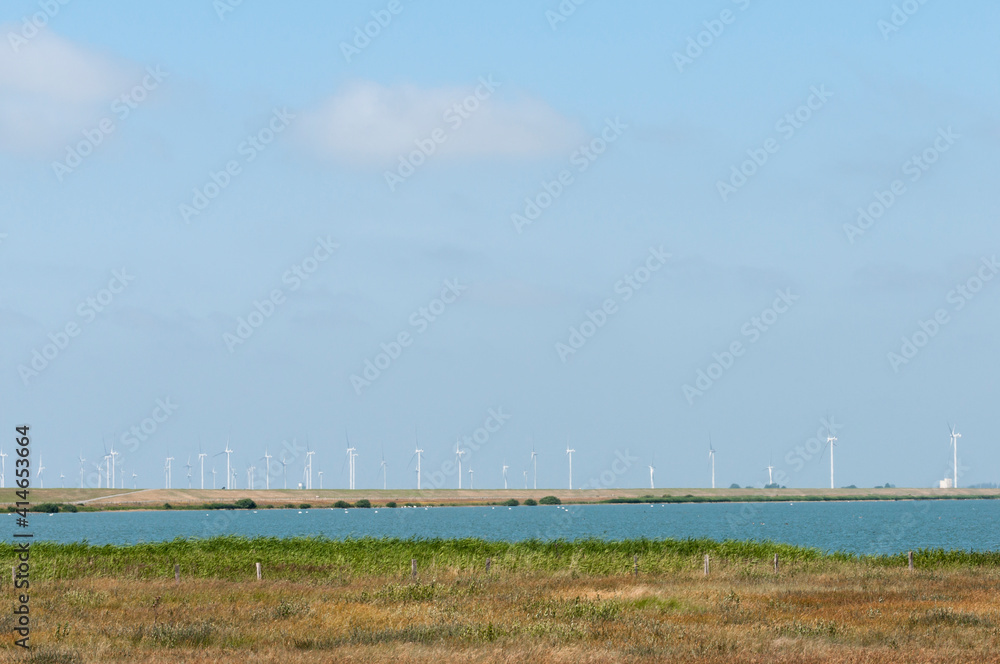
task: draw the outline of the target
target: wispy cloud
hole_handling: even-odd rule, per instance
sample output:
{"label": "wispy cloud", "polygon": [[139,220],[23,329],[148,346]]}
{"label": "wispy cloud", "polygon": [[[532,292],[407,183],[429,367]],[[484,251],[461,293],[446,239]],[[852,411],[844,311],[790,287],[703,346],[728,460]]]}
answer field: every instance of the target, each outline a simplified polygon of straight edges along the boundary
{"label": "wispy cloud", "polygon": [[321,156],[352,164],[365,165],[381,165],[415,149],[415,141],[425,139],[437,128],[447,137],[436,152],[452,158],[519,157],[535,158],[564,152],[585,136],[578,124],[558,113],[543,101],[531,97],[494,94],[456,111],[456,106],[473,95],[480,83],[468,88],[445,88],[423,89],[409,85],[387,87],[373,82],[359,82],[352,84],[305,113],[301,128],[303,140]]}
{"label": "wispy cloud", "polygon": [[[51,151],[59,148],[107,111],[109,103],[128,87],[132,72],[130,67],[46,30],[18,50],[0,47],[0,151],[29,156],[39,155],[48,156]],[[0,24],[0,34],[5,34],[11,29],[11,24]]]}

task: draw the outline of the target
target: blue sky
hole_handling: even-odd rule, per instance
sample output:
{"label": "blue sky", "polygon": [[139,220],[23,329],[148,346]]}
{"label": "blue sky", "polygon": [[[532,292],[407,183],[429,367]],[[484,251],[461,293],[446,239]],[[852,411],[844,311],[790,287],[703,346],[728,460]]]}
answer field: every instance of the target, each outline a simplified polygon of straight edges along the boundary
{"label": "blue sky", "polygon": [[[829,486],[829,458],[817,445],[819,429],[834,426],[838,484],[928,486],[952,472],[947,423],[960,429],[960,484],[999,481],[994,419],[998,281],[990,264],[997,251],[997,6],[983,1],[909,3],[637,2],[627,5],[589,0],[558,21],[559,3],[242,3],[234,7],[202,0],[151,6],[111,1],[100,4],[7,2],[0,13],[0,320],[4,426],[31,423],[48,485],[78,485],[81,450],[89,479],[113,438],[131,485],[162,486],[164,457],[174,455],[173,487],[188,485],[180,466],[202,446],[215,455],[231,436],[239,488],[265,451],[286,450],[290,482],[300,480],[307,438],[326,487],[346,486],[345,431],[359,449],[357,487],[380,487],[379,456],[385,450],[390,486],[412,487],[415,429],[425,452],[423,485],[455,486],[454,445],[500,411],[504,421],[468,454],[478,487],[502,486],[502,464],[520,487],[533,443],[539,453],[538,486],[567,485],[566,441],[574,448],[574,486],[648,486],[651,461],[658,486],[707,486],[709,435],[717,450],[717,484],[762,484],[769,458],[787,486]],[[380,17],[377,34],[347,57],[343,45]],[[155,414],[143,441],[124,434]],[[866,227],[858,225],[858,207],[882,214]],[[372,381],[365,377],[366,361],[385,366]]]}

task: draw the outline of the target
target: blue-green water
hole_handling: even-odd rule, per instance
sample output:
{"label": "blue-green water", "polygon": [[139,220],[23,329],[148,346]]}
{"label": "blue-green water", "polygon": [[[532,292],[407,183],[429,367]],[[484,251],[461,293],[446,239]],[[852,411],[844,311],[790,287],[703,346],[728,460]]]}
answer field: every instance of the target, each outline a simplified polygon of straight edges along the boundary
{"label": "blue-green water", "polygon": [[[514,507],[475,507],[371,509],[278,509],[251,511],[176,511],[31,514],[30,529],[37,540],[122,544],[221,535],[286,537],[320,535],[330,538],[363,537],[439,538],[470,537],[498,540],[598,538],[612,540],[631,538],[693,538],[770,540],[820,549],[868,554],[899,552],[922,548],[1000,550],[1000,500],[795,503],[608,505]],[[6,528],[0,525],[8,542],[15,529],[14,517],[9,515]]]}

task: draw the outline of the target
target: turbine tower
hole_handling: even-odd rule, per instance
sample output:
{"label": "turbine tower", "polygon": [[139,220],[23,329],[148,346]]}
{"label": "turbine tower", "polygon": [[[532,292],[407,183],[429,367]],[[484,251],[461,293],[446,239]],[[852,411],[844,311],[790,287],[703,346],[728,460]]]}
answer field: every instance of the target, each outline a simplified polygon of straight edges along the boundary
{"label": "turbine tower", "polygon": [[116,457],[121,453],[114,449],[113,442],[112,442],[110,450],[111,463],[111,467],[110,482],[111,488],[115,488],[115,469]]}
{"label": "turbine tower", "polygon": [[470,476],[470,480],[469,482],[470,486],[470,490],[474,490],[474,472],[471,466],[471,464],[468,472]]}
{"label": "turbine tower", "polygon": [[166,458],[166,463],[165,467],[166,477],[166,488],[169,489],[171,488],[171,463],[174,458],[169,456],[169,452]]}
{"label": "turbine tower", "polygon": [[955,426],[950,426],[950,444],[953,448],[953,488],[958,488],[957,479],[957,442],[961,435],[955,431]]}
{"label": "turbine tower", "polygon": [[306,451],[306,463],[305,467],[306,479],[305,488],[312,490],[312,483],[311,485],[312,478],[312,458],[315,453],[314,451]]}
{"label": "turbine tower", "polygon": [[528,471],[524,469],[523,473],[524,479],[524,488],[526,489],[528,488],[527,475]]}
{"label": "turbine tower", "polygon": [[60,473],[60,477],[61,485],[62,488],[65,488],[65,475],[62,473]]}
{"label": "turbine tower", "polygon": [[567,446],[566,453],[568,457],[569,465],[569,489],[572,490],[572,454],[576,452],[576,450],[572,449]]}
{"label": "turbine tower", "polygon": [[508,487],[507,480],[507,471],[509,467],[504,460],[502,467],[502,472],[504,484],[505,491]]}
{"label": "turbine tower", "polygon": [[213,490],[217,489],[216,488],[216,470],[213,465],[212,471],[211,469],[213,481]]}
{"label": "turbine tower", "polygon": [[384,457],[384,450],[381,455],[380,469],[383,475],[383,490],[386,490],[387,486],[386,481],[386,476],[387,464]]}
{"label": "turbine tower", "polygon": [[39,488],[44,488],[43,480],[42,476],[45,469],[41,456],[39,456],[39,467],[37,472],[36,477],[39,481]]}
{"label": "turbine tower", "polygon": [[231,468],[231,480],[229,488],[234,489],[236,488],[236,484],[237,472],[235,468]]}
{"label": "turbine tower", "polygon": [[184,467],[187,471],[186,476],[188,480],[188,489],[191,489],[191,482],[193,465],[190,463],[191,459],[190,454],[187,462]]}
{"label": "turbine tower", "polygon": [[769,479],[768,484],[769,485],[773,484],[773,470],[774,466],[772,465],[770,461],[769,460],[769,465],[765,468],[767,471],[769,475]]}
{"label": "turbine tower", "polygon": [[0,448],[0,488],[4,488],[5,484],[4,475],[5,477],[5,460],[8,455],[2,451],[2,448]]}
{"label": "turbine tower", "polygon": [[247,467],[248,479],[248,490],[254,490],[253,479],[253,474],[256,469],[253,465]]}
{"label": "turbine tower", "polygon": [[285,456],[284,450],[281,456],[280,461],[282,466],[283,480],[283,489],[287,489],[287,470],[286,468],[287,464]]}
{"label": "turbine tower", "polygon": [[231,473],[231,466],[230,462],[231,454],[235,451],[230,448],[230,437],[231,436],[227,435],[227,440],[226,447],[223,453],[226,455],[227,459],[226,479],[228,488],[231,489],[233,488],[230,481]]}
{"label": "turbine tower", "polygon": [[831,489],[835,488],[834,483],[834,460],[833,449],[838,439],[832,436],[828,436],[827,441],[830,447],[830,487]]}
{"label": "turbine tower", "polygon": [[356,447],[351,446],[347,432],[345,430],[345,436],[348,446],[346,451],[348,464],[349,464],[349,489],[354,490],[355,488],[355,467],[354,462]]}
{"label": "turbine tower", "polygon": [[323,488],[323,472],[321,469],[318,473],[320,484],[320,490],[324,489]]}
{"label": "turbine tower", "polygon": [[711,477],[712,481],[711,485],[714,490],[715,488],[715,451],[711,443],[711,436],[710,441],[709,458],[711,465]]}
{"label": "turbine tower", "polygon": [[650,477],[650,488],[655,490],[654,479],[654,474],[655,470],[654,461],[651,457],[651,464],[649,465]]}
{"label": "turbine tower", "polygon": [[533,488],[537,490],[537,459],[538,455],[534,448],[534,444],[532,444],[531,461],[534,467]]}
{"label": "turbine tower", "polygon": [[133,489],[137,489],[137,485],[136,478],[137,480],[137,475],[133,469],[132,475],[133,483]]}
{"label": "turbine tower", "polygon": [[265,461],[265,477],[266,489],[269,490],[269,462],[273,455],[269,455],[267,447],[265,450],[265,454],[263,458]]}
{"label": "turbine tower", "polygon": [[82,449],[80,455],[78,459],[80,464],[80,489],[84,488],[85,466],[85,459],[82,455]]}
{"label": "turbine tower", "polygon": [[199,452],[198,456],[200,463],[201,489],[204,490],[204,461],[208,454],[201,451],[201,445],[199,442]]}
{"label": "turbine tower", "polygon": [[456,441],[456,454],[458,466],[458,487],[461,491],[462,487],[462,458],[466,451],[460,449],[460,443]]}

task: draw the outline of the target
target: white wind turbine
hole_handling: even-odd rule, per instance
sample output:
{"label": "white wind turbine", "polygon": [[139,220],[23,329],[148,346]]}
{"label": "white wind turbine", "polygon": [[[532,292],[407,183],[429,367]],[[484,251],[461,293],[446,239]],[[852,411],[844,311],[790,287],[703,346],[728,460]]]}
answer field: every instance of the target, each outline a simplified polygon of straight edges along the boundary
{"label": "white wind turbine", "polygon": [[285,452],[283,452],[280,459],[280,462],[282,466],[283,480],[283,489],[287,489],[287,462],[285,456]]}
{"label": "white wind turbine", "polygon": [[470,466],[467,472],[469,473],[470,477],[469,483],[470,487],[470,491],[474,489],[474,472],[470,463]]}
{"label": "white wind turbine", "polygon": [[137,477],[137,473],[133,470],[132,474],[133,484],[133,489],[137,489],[137,481],[136,483]]}
{"label": "white wind turbine", "polygon": [[269,478],[270,474],[269,469],[269,463],[271,458],[274,458],[269,453],[267,447],[265,450],[265,454],[263,458],[265,461],[265,489],[269,491]]}
{"label": "white wind turbine", "polygon": [[833,449],[838,439],[832,436],[828,436],[827,441],[830,448],[830,488],[833,489],[835,488],[834,481],[834,460]]}
{"label": "white wind turbine", "polygon": [[425,451],[417,447],[414,455],[417,461],[416,468],[417,489],[420,490],[421,488],[421,457],[424,452]]}
{"label": "white wind turbine", "polygon": [[236,485],[237,471],[234,467],[231,470],[231,482],[229,488],[232,489],[236,489]]}
{"label": "white wind turbine", "polygon": [[62,473],[60,473],[60,477],[61,485],[62,488],[65,488],[65,475]]}
{"label": "white wind turbine", "polygon": [[348,446],[346,451],[348,466],[349,464],[349,490],[355,490],[355,469],[354,460],[356,448],[351,446],[348,435],[345,430],[345,436]]}
{"label": "white wind turbine", "polygon": [[524,488],[527,489],[528,487],[527,477],[528,471],[524,469],[523,473],[524,479]]}
{"label": "white wind turbine", "polygon": [[569,489],[572,490],[572,454],[576,452],[576,450],[572,449],[567,446],[566,453],[568,457],[569,465]]}
{"label": "white wind turbine", "polygon": [[384,457],[384,451],[382,451],[381,456],[380,469],[383,475],[383,490],[385,490],[387,486],[386,479],[387,464]]}
{"label": "white wind turbine", "polygon": [[110,484],[113,489],[115,486],[115,473],[116,457],[121,453],[114,449],[113,440],[110,449],[111,465]]}
{"label": "white wind turbine", "polygon": [[537,459],[538,455],[534,448],[534,444],[532,444],[531,461],[534,467],[533,488],[537,490]]}
{"label": "white wind turbine", "polygon": [[231,454],[235,451],[230,448],[230,437],[231,436],[227,435],[227,442],[224,451],[214,456],[219,456],[225,453],[227,463],[225,479],[226,479],[229,490],[233,488],[230,484],[231,468],[230,459],[231,461]]}
{"label": "white wind turbine", "polygon": [[104,473],[105,477],[105,488],[111,488],[111,462],[112,458],[110,454],[107,453],[107,448],[105,448],[105,456],[103,457],[105,464],[105,469]]}
{"label": "white wind turbine", "polygon": [[193,464],[191,464],[191,459],[190,454],[187,462],[184,467],[187,471],[186,476],[188,480],[188,489],[191,489]]}
{"label": "white wind turbine", "polygon": [[41,455],[39,458],[39,467],[37,472],[36,477],[39,481],[39,488],[44,488],[42,476],[45,469],[43,463]]}
{"label": "white wind turbine", "polygon": [[505,491],[508,487],[507,480],[507,471],[509,467],[504,460],[502,467],[502,472],[504,484]]}
{"label": "white wind turbine", "polygon": [[0,488],[5,488],[5,460],[8,455],[2,451],[2,448],[0,448]]}
{"label": "white wind turbine", "polygon": [[351,456],[351,473],[352,489],[356,488],[356,459],[359,454],[357,451],[354,451]]}
{"label": "white wind turbine", "polygon": [[80,464],[80,489],[84,488],[85,467],[85,463],[86,459],[82,455],[82,449],[80,455],[78,459]]}
{"label": "white wind turbine", "polygon": [[172,460],[174,460],[174,457],[170,457],[168,452],[168,457],[166,457],[166,464],[165,468],[166,474],[166,488],[171,489],[171,480]]}
{"label": "white wind turbine", "polygon": [[950,426],[950,444],[953,448],[953,488],[958,488],[957,479],[957,445],[958,439],[962,437],[961,434],[957,433],[954,426]]}
{"label": "white wind turbine", "polygon": [[213,489],[214,491],[216,488],[216,470],[213,465],[211,471],[212,475],[212,479]]}
{"label": "white wind turbine", "polygon": [[248,490],[254,490],[253,478],[253,474],[256,469],[253,465],[247,467],[248,483]]}
{"label": "white wind turbine", "polygon": [[321,469],[318,473],[320,484],[320,490],[324,489],[323,488],[323,472]]}
{"label": "white wind turbine", "polygon": [[466,451],[460,449],[460,442],[456,442],[456,454],[458,466],[458,487],[461,491],[462,487],[462,458]]}
{"label": "white wind turbine", "polygon": [[304,469],[306,477],[305,488],[312,490],[312,458],[315,453],[314,451],[306,451],[306,464]]}
{"label": "white wind turbine", "polygon": [[204,461],[207,456],[207,453],[202,452],[201,444],[199,440],[199,452],[198,456],[200,463],[201,489],[204,490]]}
{"label": "white wind turbine", "polygon": [[711,485],[714,490],[715,486],[715,451],[711,443],[711,437],[710,440],[709,458],[711,465],[711,475],[712,483]]}
{"label": "white wind turbine", "polygon": [[650,476],[650,488],[655,490],[654,479],[655,466],[654,464],[655,462],[653,457],[651,457],[651,462],[649,466]]}
{"label": "white wind turbine", "polygon": [[769,465],[765,467],[769,475],[768,485],[774,484],[773,483],[773,470],[774,466],[772,464],[769,459]]}

